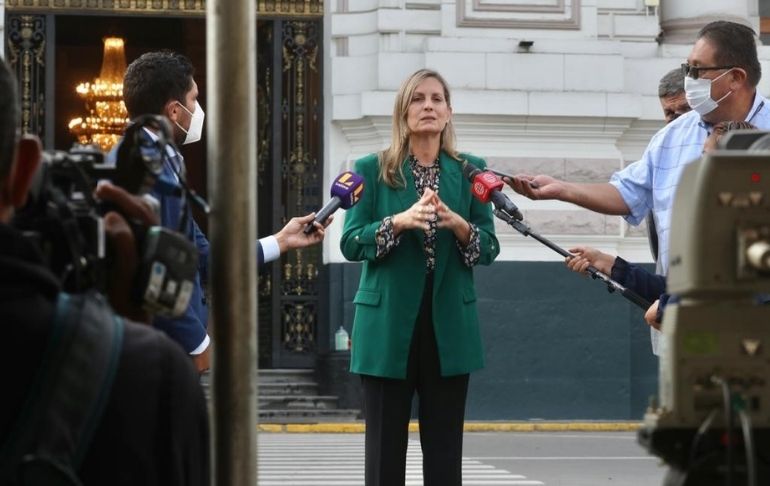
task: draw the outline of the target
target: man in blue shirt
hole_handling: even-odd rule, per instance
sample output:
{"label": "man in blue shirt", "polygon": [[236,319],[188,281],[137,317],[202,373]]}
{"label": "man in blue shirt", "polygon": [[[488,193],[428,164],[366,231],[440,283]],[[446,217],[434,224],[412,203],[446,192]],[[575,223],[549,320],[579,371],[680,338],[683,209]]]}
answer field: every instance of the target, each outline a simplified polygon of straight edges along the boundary
{"label": "man in blue shirt", "polygon": [[[124,100],[129,115],[132,119],[145,114],[164,115],[172,124],[174,143],[181,145],[197,142],[201,138],[205,114],[198,101],[198,86],[194,79],[194,69],[189,59],[180,54],[168,51],[147,52],[129,64],[125,75],[123,87]],[[156,317],[153,324],[164,331],[192,356],[197,368],[202,371],[209,367],[210,338],[207,333],[208,310],[203,288],[207,284],[209,243],[193,218],[182,190],[186,170],[183,156],[169,143],[161,175],[152,195],[159,201],[162,226],[185,233],[198,249],[199,263],[193,291],[188,308],[181,317],[171,319]],[[260,240],[257,244],[258,261],[259,265],[277,258],[283,252],[289,249],[307,246],[320,242],[324,235],[324,226],[316,223],[317,231],[308,236],[303,233],[304,226],[313,221],[314,214],[291,219],[284,228],[275,235]],[[159,136],[146,128],[145,134],[155,139]]]}
{"label": "man in blue shirt", "polygon": [[[546,175],[533,176],[522,174],[506,181],[515,191],[533,199],[556,199],[566,201],[605,214],[622,215],[631,224],[638,225],[651,209],[653,213],[657,229],[662,274],[667,274],[670,221],[674,194],[684,167],[700,157],[705,140],[716,124],[723,121],[744,120],[761,129],[770,129],[770,103],[755,90],[761,76],[761,68],[758,60],[754,30],[735,22],[717,21],[708,24],[702,28],[683,68],[687,101],[693,110],[665,126],[652,138],[640,160],[615,173],[608,183],[574,183],[562,181]],[[653,351],[657,353],[657,334],[653,334]]]}

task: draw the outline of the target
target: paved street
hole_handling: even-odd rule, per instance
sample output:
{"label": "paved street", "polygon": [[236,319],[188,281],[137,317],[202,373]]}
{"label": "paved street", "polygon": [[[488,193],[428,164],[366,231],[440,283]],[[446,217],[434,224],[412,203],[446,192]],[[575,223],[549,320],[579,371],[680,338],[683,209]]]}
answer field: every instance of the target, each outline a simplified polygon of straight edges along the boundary
{"label": "paved street", "polygon": [[[648,456],[635,442],[635,434],[630,432],[606,433],[468,433],[465,437],[463,469],[464,486],[604,486],[657,486],[661,484],[664,471],[657,459]],[[342,486],[363,485],[363,434],[281,434],[259,433],[259,486]],[[414,434],[410,436],[407,460],[407,486],[421,486],[421,455],[418,435]]]}

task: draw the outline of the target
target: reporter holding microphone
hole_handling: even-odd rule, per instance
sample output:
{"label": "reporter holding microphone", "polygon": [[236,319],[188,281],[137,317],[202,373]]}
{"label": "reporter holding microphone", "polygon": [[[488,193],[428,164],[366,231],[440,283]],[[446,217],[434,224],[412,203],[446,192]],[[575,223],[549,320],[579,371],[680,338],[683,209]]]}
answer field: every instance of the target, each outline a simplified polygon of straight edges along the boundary
{"label": "reporter holding microphone", "polygon": [[469,373],[483,367],[483,353],[475,301],[472,266],[491,263],[499,252],[490,207],[472,198],[469,182],[461,175],[463,159],[484,168],[484,160],[456,153],[449,86],[437,72],[420,69],[404,81],[396,96],[393,119],[393,138],[389,148],[356,161],[355,172],[364,178],[366,188],[359,203],[347,211],[340,247],[347,260],[364,262],[359,289],[354,299],[356,310],[352,336],[351,371],[361,375],[366,423],[365,486],[404,485],[408,431],[412,398],[417,391],[425,486],[450,486],[462,484],[461,463],[464,415]]}

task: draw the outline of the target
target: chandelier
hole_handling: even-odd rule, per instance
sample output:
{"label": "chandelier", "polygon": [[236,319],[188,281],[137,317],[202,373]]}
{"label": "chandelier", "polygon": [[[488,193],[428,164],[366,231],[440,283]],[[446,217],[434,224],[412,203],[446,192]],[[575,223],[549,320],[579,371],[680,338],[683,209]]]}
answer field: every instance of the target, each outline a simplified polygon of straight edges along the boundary
{"label": "chandelier", "polygon": [[100,75],[91,83],[86,82],[79,84],[76,88],[76,92],[85,102],[87,114],[84,118],[80,117],[72,119],[69,123],[69,129],[77,138],[78,143],[85,144],[94,144],[98,146],[104,151],[109,151],[119,140],[129,121],[126,108],[123,100],[123,78],[126,68],[126,60],[124,50],[124,39],[115,37],[108,37],[103,39],[104,45],[102,65]]}

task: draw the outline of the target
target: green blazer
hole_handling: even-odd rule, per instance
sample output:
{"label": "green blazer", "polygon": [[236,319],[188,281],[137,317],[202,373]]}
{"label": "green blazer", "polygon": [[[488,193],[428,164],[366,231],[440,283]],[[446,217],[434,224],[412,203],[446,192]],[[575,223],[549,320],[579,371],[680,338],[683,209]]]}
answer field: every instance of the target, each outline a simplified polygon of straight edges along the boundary
{"label": "green blazer", "polygon": [[[347,210],[340,249],[349,261],[364,261],[359,288],[353,301],[356,308],[352,333],[351,372],[400,379],[405,379],[409,350],[425,284],[425,258],[423,248],[423,231],[415,229],[402,232],[400,243],[380,259],[376,259],[375,233],[384,218],[402,212],[419,200],[408,161],[404,161],[405,188],[393,189],[380,180],[377,154],[372,154],[356,161],[354,170],[365,179],[364,194],[358,204]],[[464,265],[453,232],[440,228],[437,233],[433,296],[433,322],[443,376],[465,374],[484,367],[483,351],[479,328],[472,269]],[[470,183],[463,177],[460,162],[442,152],[440,156],[440,176],[439,195],[444,203],[456,213],[477,226],[480,234],[481,252],[479,263],[489,265],[499,253],[499,245],[495,236],[491,208],[472,197]],[[486,167],[484,160],[468,155],[460,156],[478,167]]]}

